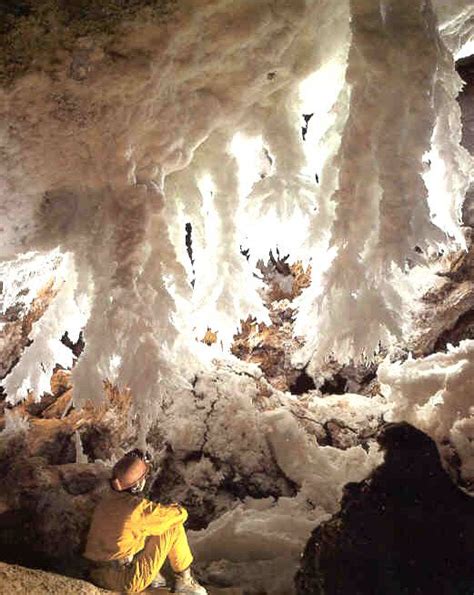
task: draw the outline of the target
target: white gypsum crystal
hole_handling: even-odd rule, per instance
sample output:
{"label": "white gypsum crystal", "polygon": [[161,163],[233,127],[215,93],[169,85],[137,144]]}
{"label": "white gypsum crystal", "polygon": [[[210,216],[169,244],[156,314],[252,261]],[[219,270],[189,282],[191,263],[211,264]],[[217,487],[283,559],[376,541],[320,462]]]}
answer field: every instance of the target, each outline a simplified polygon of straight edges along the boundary
{"label": "white gypsum crystal", "polygon": [[[403,314],[409,305],[402,301],[397,279],[409,257],[413,258],[415,245],[423,247],[441,240],[440,232],[430,221],[423,178],[422,156],[429,150],[435,122],[435,110],[440,108],[443,85],[449,88],[452,69],[439,67],[446,62],[446,51],[442,44],[430,6],[423,2],[384,2],[382,7],[378,0],[351,1],[352,35],[345,83],[350,87],[349,112],[344,128],[338,156],[338,187],[333,195],[336,211],[331,233],[331,244],[337,253],[310,308],[307,304],[299,314],[307,320],[313,310],[314,324],[306,335],[313,349],[312,366],[316,366],[330,351],[341,361],[370,357],[383,345],[389,345],[401,337]],[[463,164],[456,160],[447,171],[454,206],[449,215],[448,231],[460,240],[459,201],[452,189],[466,187],[465,159]],[[457,107],[454,112],[449,124],[454,138],[458,137]],[[304,322],[298,322],[297,329],[303,329]],[[441,112],[441,121],[447,121]]]}
{"label": "white gypsum crystal", "polygon": [[[90,301],[90,316],[84,332],[86,348],[74,373],[76,402],[99,398],[105,377],[131,388],[141,416],[155,417],[165,396],[183,374],[187,382],[221,345],[226,351],[239,324],[250,314],[264,321],[267,315],[259,294],[255,263],[276,248],[312,266],[313,284],[302,296],[295,330],[307,340],[299,362],[311,361],[310,372],[330,351],[341,361],[372,356],[381,344],[388,345],[404,332],[404,314],[411,305],[404,278],[407,260],[414,257],[414,249],[448,240],[430,220],[423,177],[423,158],[431,149],[446,166],[445,190],[449,197],[438,211],[436,222],[461,243],[458,218],[469,166],[465,153],[455,148],[459,137],[459,114],[453,104],[458,83],[442,39],[454,39],[459,15],[466,13],[466,2],[449,9],[439,7],[441,34],[429,3],[419,0],[312,0],[217,1],[195,9],[183,7],[169,26],[132,22],[109,44],[124,61],[110,60],[99,39],[88,39],[94,55],[87,84],[68,80],[69,61],[58,62],[56,78],[39,72],[20,77],[10,89],[2,90],[1,114],[11,124],[0,129],[3,210],[2,255],[7,258],[33,250],[71,252],[78,281],[68,306],[85,294]],[[258,162],[244,174],[244,159],[232,149],[237,134],[254,139]],[[207,327],[217,332],[218,344],[206,352],[195,344]],[[190,222],[193,232],[193,272],[187,260],[183,226]],[[304,143],[301,134],[302,114],[313,114]],[[44,352],[49,370],[55,363],[52,352]],[[26,369],[35,365],[25,352]],[[189,287],[189,274],[194,275],[194,289]],[[248,261],[239,251],[249,248]]]}
{"label": "white gypsum crystal", "polygon": [[408,421],[435,439],[442,453],[447,440],[451,440],[457,450],[461,460],[463,477],[471,482],[474,478],[473,470],[474,453],[469,438],[472,434],[472,421],[473,417],[472,394],[474,387],[474,340],[464,340],[456,347],[449,346],[446,353],[442,352],[416,359],[410,356],[405,362],[393,362],[387,357],[378,369],[378,377],[383,394],[387,397],[390,413],[387,419],[394,421]]}

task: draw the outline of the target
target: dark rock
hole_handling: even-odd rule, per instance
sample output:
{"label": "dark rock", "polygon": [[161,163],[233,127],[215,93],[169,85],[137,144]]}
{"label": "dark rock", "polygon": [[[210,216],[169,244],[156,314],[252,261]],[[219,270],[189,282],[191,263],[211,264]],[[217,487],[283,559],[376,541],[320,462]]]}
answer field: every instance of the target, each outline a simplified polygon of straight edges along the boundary
{"label": "dark rock", "polygon": [[[462,133],[462,137],[461,144],[474,156],[474,55],[463,59],[457,62],[456,66],[458,73],[464,81],[465,85],[458,97],[458,101],[461,109]],[[474,227],[474,187],[471,183],[471,187],[466,195],[462,210],[462,219],[465,225]]]}
{"label": "dark rock", "polygon": [[58,467],[62,485],[67,492],[72,495],[81,495],[92,491],[98,487],[100,482],[104,481],[109,472],[104,467],[104,475],[98,473],[98,465],[72,463],[74,464],[61,465]]}
{"label": "dark rock", "polygon": [[79,336],[76,342],[73,342],[70,338],[68,332],[66,331],[61,338],[61,342],[72,351],[75,357],[78,358],[82,353],[85,347],[85,343],[82,330],[79,334]]}
{"label": "dark rock", "polygon": [[474,105],[473,101],[474,93],[474,56],[470,56],[458,61],[456,65],[456,69],[463,80],[465,85],[458,98],[462,114],[462,145],[472,154],[474,154]]}
{"label": "dark rock", "polygon": [[82,554],[89,525],[93,510],[101,495],[111,470],[99,463],[91,464],[48,465],[45,458],[22,456],[21,452],[14,452],[10,447],[10,457],[9,464],[2,465],[0,470],[4,479],[4,488],[0,510],[0,560],[23,564],[35,568],[54,569],[79,577],[84,571],[84,563]]}
{"label": "dark rock", "polygon": [[314,531],[306,547],[296,580],[297,594],[354,595],[381,595],[419,594],[470,595],[474,592],[474,500],[454,485],[442,467],[436,446],[428,436],[406,423],[387,425],[379,435],[379,442],[386,452],[385,462],[364,482],[346,485],[340,513]]}
{"label": "dark rock", "polygon": [[335,420],[330,420],[324,425],[329,439],[327,444],[336,448],[343,450],[356,446],[360,443],[360,438],[355,431],[347,427]]}
{"label": "dark rock", "polygon": [[447,345],[450,344],[456,346],[463,340],[468,339],[474,339],[474,310],[471,309],[460,316],[452,328],[444,330],[440,335],[437,340],[434,347],[435,352],[447,350]]}
{"label": "dark rock", "polygon": [[302,395],[308,392],[308,391],[316,389],[316,386],[313,379],[309,376],[305,370],[302,370],[295,380],[293,384],[290,385],[289,389],[291,394],[298,395]]}
{"label": "dark rock", "polygon": [[0,552],[1,560],[5,562],[16,563],[20,563],[35,568],[46,567],[49,560],[48,556],[43,553],[35,546],[36,538],[36,534],[33,513],[25,511],[10,510],[0,514]]}

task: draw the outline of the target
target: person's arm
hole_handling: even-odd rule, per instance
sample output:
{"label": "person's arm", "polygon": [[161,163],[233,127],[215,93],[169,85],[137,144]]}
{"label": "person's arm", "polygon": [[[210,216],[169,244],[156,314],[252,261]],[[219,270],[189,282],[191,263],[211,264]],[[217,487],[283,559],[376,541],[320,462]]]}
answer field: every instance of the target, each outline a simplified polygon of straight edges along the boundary
{"label": "person's arm", "polygon": [[177,504],[173,504],[168,506],[164,506],[145,499],[142,503],[141,517],[142,529],[147,536],[154,535],[160,535],[178,523],[183,523],[187,520],[188,516],[187,510]]}

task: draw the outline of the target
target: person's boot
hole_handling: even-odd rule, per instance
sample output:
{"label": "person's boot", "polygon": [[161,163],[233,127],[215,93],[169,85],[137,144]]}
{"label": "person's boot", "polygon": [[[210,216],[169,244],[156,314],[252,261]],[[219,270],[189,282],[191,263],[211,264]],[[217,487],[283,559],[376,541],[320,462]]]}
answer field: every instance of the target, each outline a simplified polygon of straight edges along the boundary
{"label": "person's boot", "polygon": [[207,595],[207,590],[196,581],[192,576],[190,568],[187,569],[181,572],[175,574],[176,582],[175,580],[174,593],[184,595]]}
{"label": "person's boot", "polygon": [[150,584],[150,588],[155,589],[162,588],[166,587],[167,583],[166,579],[163,576],[159,571],[158,573],[154,578]]}

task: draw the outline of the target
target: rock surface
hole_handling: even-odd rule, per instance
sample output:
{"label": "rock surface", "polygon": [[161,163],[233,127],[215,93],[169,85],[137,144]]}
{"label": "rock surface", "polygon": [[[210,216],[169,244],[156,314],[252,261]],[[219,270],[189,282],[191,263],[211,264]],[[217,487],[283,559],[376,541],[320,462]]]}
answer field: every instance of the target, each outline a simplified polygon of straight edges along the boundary
{"label": "rock surface", "polygon": [[96,595],[108,593],[107,592],[85,581],[64,576],[48,572],[26,568],[16,565],[12,565],[0,562],[0,593],[5,595],[13,593],[33,595],[47,594],[54,595],[64,595],[68,593],[73,593],[76,595]]}
{"label": "rock surface", "polygon": [[[473,56],[460,60],[457,65],[457,71],[466,84],[458,99],[461,108],[462,118],[462,145],[474,156],[474,57]],[[473,183],[466,197],[463,207],[463,218],[465,225],[474,226],[474,185]]]}
{"label": "rock surface", "polygon": [[[285,259],[275,259],[270,252],[270,259],[266,264],[259,262],[259,269],[265,284],[262,294],[263,301],[268,309],[271,322],[268,326],[264,323],[258,323],[253,317],[243,321],[241,331],[235,335],[232,347],[232,353],[242,361],[254,363],[259,365],[267,381],[278,390],[294,392],[298,378],[301,374],[301,370],[297,369],[292,362],[292,356],[302,344],[301,338],[294,335],[294,321],[296,313],[296,308],[293,302],[310,283],[311,279],[311,267],[305,270],[299,261],[289,266]],[[309,388],[315,388],[312,380]]]}
{"label": "rock surface", "polygon": [[[16,565],[12,565],[0,562],[0,594],[9,595],[14,592],[23,595],[63,595],[67,594],[82,595],[98,595],[112,592],[101,589],[86,581],[39,570],[26,568]],[[209,595],[242,595],[243,592],[239,589],[216,589],[210,588],[208,591]],[[164,595],[172,593],[166,589],[147,589],[144,593],[152,593]]]}
{"label": "rock surface", "polygon": [[14,407],[0,401],[0,428],[5,428],[0,437],[0,474],[3,483],[0,501],[0,559],[9,562],[68,571],[81,575],[83,568],[82,552],[93,508],[101,496],[103,487],[110,473],[110,464],[100,462],[88,463],[87,460],[107,459],[120,453],[134,437],[133,427],[128,421],[130,395],[126,392],[121,393],[110,384],[105,384],[103,405],[94,407],[90,404],[79,410],[71,406],[70,372],[58,369],[51,381],[52,394],[46,395],[38,403],[32,396]]}
{"label": "rock surface", "polygon": [[389,425],[380,435],[379,442],[386,452],[385,462],[365,481],[346,485],[341,511],[314,531],[306,547],[296,582],[298,595],[319,594],[331,595],[410,594],[431,595],[435,593],[469,595],[474,592],[474,569],[472,563],[474,556],[474,500],[455,486],[442,468],[435,444],[428,436],[406,423]]}
{"label": "rock surface", "polygon": [[30,342],[30,336],[34,323],[40,319],[57,293],[52,282],[50,282],[42,289],[32,302],[26,312],[21,300],[21,296],[18,297],[18,302],[12,307],[0,313],[0,379],[3,379],[11,370],[20,358],[25,348]]}
{"label": "rock surface", "polygon": [[473,313],[474,307],[474,236],[470,228],[466,228],[466,237],[469,247],[467,251],[462,251],[448,256],[442,264],[442,270],[438,273],[439,281],[437,286],[426,293],[422,299],[423,309],[416,322],[416,331],[413,338],[408,341],[408,348],[418,356],[445,350],[448,343],[456,345],[463,339],[474,339]]}

